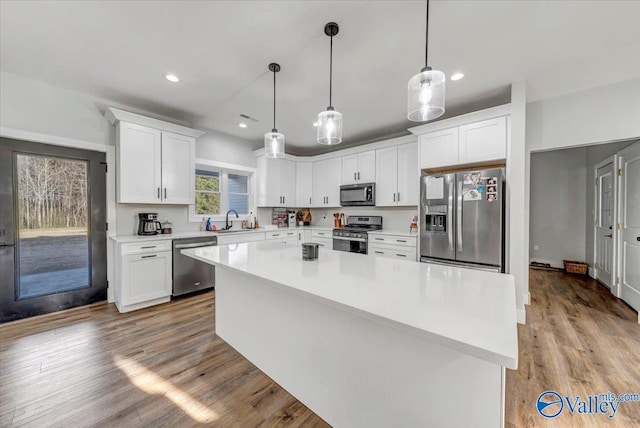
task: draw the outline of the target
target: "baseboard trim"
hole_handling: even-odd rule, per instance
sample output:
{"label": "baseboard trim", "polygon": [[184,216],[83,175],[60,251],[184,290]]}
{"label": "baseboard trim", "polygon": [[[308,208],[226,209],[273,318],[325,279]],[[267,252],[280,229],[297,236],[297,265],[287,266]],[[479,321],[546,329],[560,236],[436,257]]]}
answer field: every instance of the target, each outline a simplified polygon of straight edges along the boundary
{"label": "baseboard trim", "polygon": [[516,310],[517,316],[517,323],[525,325],[526,323],[526,309],[524,308],[520,309],[518,309]]}

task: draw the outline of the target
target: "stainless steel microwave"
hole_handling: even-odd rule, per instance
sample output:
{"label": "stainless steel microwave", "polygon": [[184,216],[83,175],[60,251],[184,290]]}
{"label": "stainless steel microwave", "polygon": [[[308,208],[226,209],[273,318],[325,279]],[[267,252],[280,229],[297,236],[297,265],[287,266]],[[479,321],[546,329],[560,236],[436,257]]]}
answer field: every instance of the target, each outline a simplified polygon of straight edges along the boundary
{"label": "stainless steel microwave", "polygon": [[344,185],[340,186],[340,206],[375,206],[375,183],[361,183],[363,184]]}

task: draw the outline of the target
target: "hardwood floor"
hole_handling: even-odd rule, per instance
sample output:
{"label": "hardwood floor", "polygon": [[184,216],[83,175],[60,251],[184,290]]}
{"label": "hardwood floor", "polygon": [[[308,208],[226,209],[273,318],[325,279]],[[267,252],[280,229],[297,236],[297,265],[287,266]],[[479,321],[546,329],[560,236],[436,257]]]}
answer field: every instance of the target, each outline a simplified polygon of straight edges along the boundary
{"label": "hardwood floor", "polygon": [[[226,427],[324,427],[326,423],[267,377],[214,334],[214,293],[205,294],[127,314],[119,314],[112,305],[101,304],[0,325],[0,426],[185,427],[203,425]],[[637,323],[637,314],[594,281],[567,274],[532,270],[530,285],[532,303],[527,312],[527,325],[519,326],[520,359],[518,371],[507,371],[506,399],[506,427],[581,427],[588,426],[629,427],[640,426],[640,402],[623,402],[613,420],[601,415],[572,415],[565,411],[555,419],[546,420],[537,413],[534,402],[544,390],[556,390],[562,394],[586,396],[607,392],[640,393],[640,327]]]}
{"label": "hardwood floor", "polygon": [[214,292],[126,314],[119,314],[113,305],[101,304],[0,325],[0,426],[65,427],[87,426],[114,427],[183,427],[203,425],[226,427],[324,427],[326,423],[275,383],[214,334]]}
{"label": "hardwood floor", "polygon": [[527,325],[518,325],[519,343],[519,366],[517,371],[507,370],[506,399],[506,427],[640,427],[640,402],[626,402],[621,404],[614,417],[610,419],[603,415],[590,415],[570,414],[566,407],[559,416],[553,419],[545,419],[539,415],[535,407],[538,396],[544,391],[553,390],[563,395],[585,397],[602,393],[640,393],[640,327],[637,313],[613,296],[604,286],[585,276],[579,276],[552,271],[530,270],[531,305],[527,309]]}

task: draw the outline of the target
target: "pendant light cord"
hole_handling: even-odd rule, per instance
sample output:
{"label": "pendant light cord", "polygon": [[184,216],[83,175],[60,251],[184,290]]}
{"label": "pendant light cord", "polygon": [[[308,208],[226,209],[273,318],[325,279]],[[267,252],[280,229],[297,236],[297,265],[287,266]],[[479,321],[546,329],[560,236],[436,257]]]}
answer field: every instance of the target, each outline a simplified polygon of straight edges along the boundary
{"label": "pendant light cord", "polygon": [[334,35],[330,36],[330,82],[329,101],[329,106],[332,106],[332,44],[333,36]]}
{"label": "pendant light cord", "polygon": [[275,131],[276,127],[276,73],[275,69],[273,73],[274,87],[273,114],[273,128]]}
{"label": "pendant light cord", "polygon": [[429,28],[429,0],[427,0],[426,3],[426,31],[425,52],[425,68],[428,67],[428,48]]}

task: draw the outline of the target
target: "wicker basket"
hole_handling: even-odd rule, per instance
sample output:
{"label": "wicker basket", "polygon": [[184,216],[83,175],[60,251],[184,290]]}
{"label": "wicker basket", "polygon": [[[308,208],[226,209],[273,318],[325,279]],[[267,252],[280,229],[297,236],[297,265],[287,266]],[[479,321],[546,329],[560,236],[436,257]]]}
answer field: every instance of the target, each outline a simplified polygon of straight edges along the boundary
{"label": "wicker basket", "polygon": [[587,273],[588,268],[588,264],[582,262],[576,261],[563,260],[565,271],[568,273],[582,274],[583,275]]}

